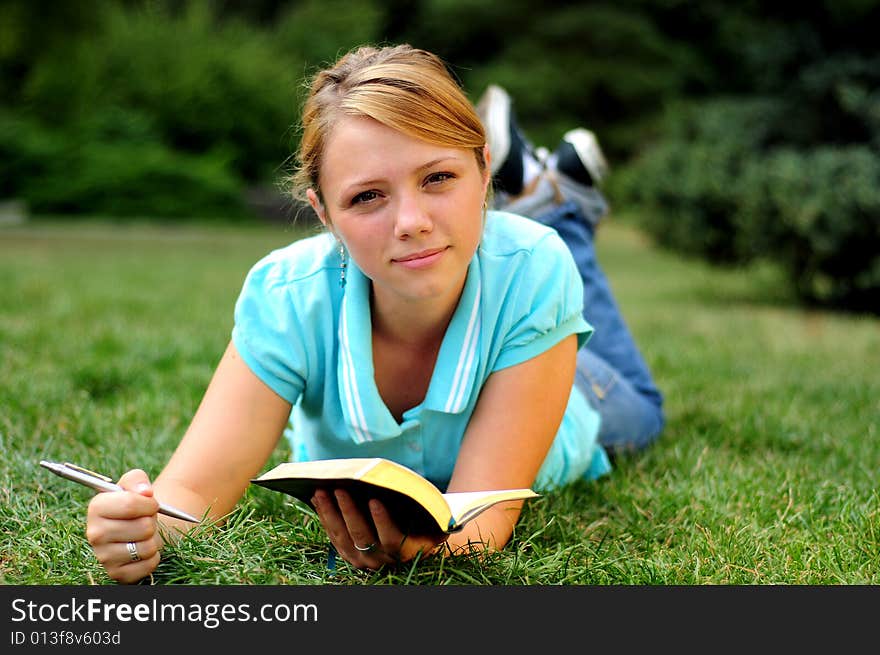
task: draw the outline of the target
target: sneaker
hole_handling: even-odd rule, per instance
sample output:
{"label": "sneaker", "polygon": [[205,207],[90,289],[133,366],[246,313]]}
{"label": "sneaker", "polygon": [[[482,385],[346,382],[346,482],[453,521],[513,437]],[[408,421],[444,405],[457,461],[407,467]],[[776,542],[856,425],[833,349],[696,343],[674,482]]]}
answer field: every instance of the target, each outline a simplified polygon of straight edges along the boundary
{"label": "sneaker", "polygon": [[530,146],[518,127],[511,107],[512,103],[510,97],[504,89],[496,85],[489,85],[477,103],[476,109],[486,131],[491,160],[490,168],[495,189],[511,196],[516,196],[523,192],[524,185],[524,158],[530,150]]}
{"label": "sneaker", "polygon": [[555,152],[555,166],[558,171],[575,181],[588,186],[598,185],[608,172],[608,165],[595,136],[593,132],[584,128],[576,128],[566,133]]}

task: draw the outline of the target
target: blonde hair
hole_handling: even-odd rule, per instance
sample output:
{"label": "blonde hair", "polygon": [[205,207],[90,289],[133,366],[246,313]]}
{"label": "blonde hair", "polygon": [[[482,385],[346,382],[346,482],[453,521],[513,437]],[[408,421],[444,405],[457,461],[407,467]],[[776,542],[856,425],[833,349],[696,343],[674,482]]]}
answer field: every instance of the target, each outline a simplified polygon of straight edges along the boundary
{"label": "blonde hair", "polygon": [[360,47],[344,55],[332,66],[314,75],[303,109],[301,138],[290,183],[294,197],[304,199],[306,190],[311,187],[320,197],[320,171],[324,149],[329,135],[338,119],[343,116],[366,116],[407,135],[436,145],[473,149],[480,170],[485,171],[486,165],[483,150],[486,140],[485,130],[472,105],[441,59],[432,53],[404,44],[379,48],[370,46]]}

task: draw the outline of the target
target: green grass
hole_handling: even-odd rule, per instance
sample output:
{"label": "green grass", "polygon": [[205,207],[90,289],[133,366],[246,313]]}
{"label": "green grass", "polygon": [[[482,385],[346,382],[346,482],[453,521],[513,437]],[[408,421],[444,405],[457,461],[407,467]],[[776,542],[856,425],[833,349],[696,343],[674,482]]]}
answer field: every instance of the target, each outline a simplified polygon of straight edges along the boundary
{"label": "green grass", "polygon": [[[880,319],[807,311],[792,304],[772,267],[724,272],[660,252],[620,218],[602,224],[599,252],[624,311],[667,397],[668,426],[661,440],[645,454],[621,461],[611,476],[530,501],[510,545],[484,562],[469,558],[429,561],[375,573],[354,571],[342,561],[332,574],[325,569],[326,539],[310,512],[285,496],[258,488],[250,490],[225,528],[198,532],[169,550],[152,580],[156,584],[676,584],[880,584],[880,496],[877,491],[880,449]],[[0,584],[108,584],[84,538],[84,514],[91,491],[58,478],[38,466],[39,459],[69,460],[115,475],[137,465],[157,475],[185,428],[229,337],[234,301],[248,267],[265,252],[296,238],[297,232],[280,226],[163,228],[92,223],[37,222],[0,231]],[[287,457],[281,446],[268,465]]]}

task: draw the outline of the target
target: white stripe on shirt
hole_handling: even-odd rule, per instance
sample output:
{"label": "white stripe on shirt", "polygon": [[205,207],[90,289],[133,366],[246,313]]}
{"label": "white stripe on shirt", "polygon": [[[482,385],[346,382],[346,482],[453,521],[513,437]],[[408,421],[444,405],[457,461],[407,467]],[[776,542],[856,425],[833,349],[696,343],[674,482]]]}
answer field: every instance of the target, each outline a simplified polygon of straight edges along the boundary
{"label": "white stripe on shirt", "polygon": [[340,330],[341,352],[343,368],[343,379],[347,405],[354,429],[359,437],[361,443],[372,440],[368,430],[358,389],[348,338],[345,303],[343,303],[340,319]]}
{"label": "white stripe on shirt", "polygon": [[461,405],[473,363],[477,345],[479,331],[477,327],[482,289],[478,286],[467,328],[460,357],[456,369],[450,394],[445,408],[446,412],[461,411]]}

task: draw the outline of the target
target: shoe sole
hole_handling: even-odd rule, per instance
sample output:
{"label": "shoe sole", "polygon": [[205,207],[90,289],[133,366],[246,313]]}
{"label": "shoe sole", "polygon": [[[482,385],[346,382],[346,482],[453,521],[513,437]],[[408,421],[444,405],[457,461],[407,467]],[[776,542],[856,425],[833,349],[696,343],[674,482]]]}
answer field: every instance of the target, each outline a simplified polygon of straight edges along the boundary
{"label": "shoe sole", "polygon": [[571,144],[583,165],[595,183],[599,183],[607,174],[609,168],[594,133],[584,128],[576,128],[565,133],[562,139]]}
{"label": "shoe sole", "polygon": [[510,152],[510,122],[509,124],[511,101],[509,95],[502,89],[495,85],[490,85],[486,90],[477,105],[477,112],[481,119],[487,134],[487,140],[491,157],[490,170],[493,175],[497,173]]}

